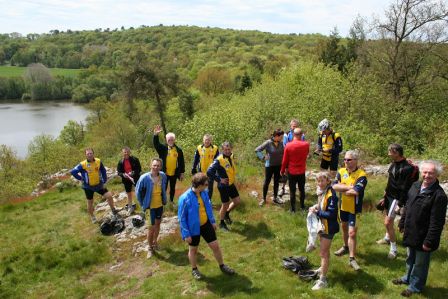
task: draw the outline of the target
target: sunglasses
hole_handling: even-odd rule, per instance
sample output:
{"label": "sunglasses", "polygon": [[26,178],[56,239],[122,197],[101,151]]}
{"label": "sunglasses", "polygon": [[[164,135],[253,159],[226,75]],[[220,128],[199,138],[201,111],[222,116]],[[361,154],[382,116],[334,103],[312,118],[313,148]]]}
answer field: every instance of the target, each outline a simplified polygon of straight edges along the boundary
{"label": "sunglasses", "polygon": [[354,159],[344,159],[344,162],[349,162],[353,160],[356,160]]}

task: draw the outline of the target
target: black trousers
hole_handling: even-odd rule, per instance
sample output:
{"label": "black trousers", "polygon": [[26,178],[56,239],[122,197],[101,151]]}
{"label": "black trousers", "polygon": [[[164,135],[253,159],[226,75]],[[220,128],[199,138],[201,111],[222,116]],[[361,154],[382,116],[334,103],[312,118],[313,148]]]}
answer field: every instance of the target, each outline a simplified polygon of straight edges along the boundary
{"label": "black trousers", "polygon": [[265,179],[263,187],[263,199],[266,200],[268,190],[271,179],[273,175],[274,177],[274,200],[277,196],[279,187],[280,173],[281,165],[277,166],[273,166],[265,167]]}
{"label": "black trousers", "polygon": [[170,189],[169,193],[170,197],[170,201],[172,202],[174,201],[175,189],[176,184],[178,177],[177,175],[171,176],[167,175],[168,182],[166,186],[166,190],[168,186],[169,183]]}
{"label": "black trousers", "polygon": [[295,175],[288,174],[290,193],[291,211],[296,211],[296,186],[297,184],[300,194],[300,204],[302,209],[306,208],[305,207],[304,205],[305,195],[305,174]]}

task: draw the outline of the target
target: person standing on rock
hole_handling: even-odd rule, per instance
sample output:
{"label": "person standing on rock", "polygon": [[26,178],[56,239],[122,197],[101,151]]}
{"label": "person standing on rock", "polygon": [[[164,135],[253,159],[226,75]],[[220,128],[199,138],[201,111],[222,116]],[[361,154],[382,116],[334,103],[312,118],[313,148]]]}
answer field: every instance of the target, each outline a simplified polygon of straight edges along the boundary
{"label": "person standing on rock", "polygon": [[[194,158],[193,166],[191,171],[192,175],[196,174],[197,172],[201,172],[206,173],[209,166],[212,164],[213,160],[217,158],[219,154],[218,146],[212,144],[212,136],[209,134],[205,134],[203,138],[203,144],[197,146]],[[212,199],[213,191],[214,180],[210,178],[208,184],[209,182],[208,190],[210,199]]]}
{"label": "person standing on rock", "polygon": [[71,170],[71,173],[74,178],[82,182],[82,187],[84,190],[87,201],[87,210],[91,218],[92,223],[96,223],[97,220],[94,214],[93,197],[95,192],[101,195],[108,203],[113,214],[116,215],[117,211],[115,208],[111,192],[110,192],[103,186],[107,181],[107,174],[104,166],[100,159],[94,157],[94,150],[90,148],[85,149],[86,160],[81,162]]}
{"label": "person standing on rock", "polygon": [[[264,142],[254,150],[259,159],[265,161],[265,178],[263,186],[263,199],[259,203],[260,206],[262,206],[266,203],[266,199],[269,186],[272,176],[274,176],[273,196],[273,202],[279,204],[283,203],[277,198],[278,194],[280,175],[280,171],[283,157],[284,149],[283,144],[281,140],[284,134],[284,133],[281,129],[277,129],[272,133],[272,137]],[[266,153],[262,154],[264,150]]]}
{"label": "person standing on rock", "polygon": [[400,231],[403,232],[403,243],[408,249],[408,255],[406,261],[406,271],[405,275],[392,281],[395,285],[408,285],[407,289],[403,290],[401,296],[408,297],[415,293],[421,293],[425,287],[429,270],[431,253],[439,248],[442,231],[444,227],[447,208],[447,196],[443,189],[440,185],[438,179],[442,171],[442,167],[440,163],[436,161],[429,160],[420,162],[420,169],[422,180],[421,182],[415,182],[411,187],[408,193],[408,199],[402,216],[400,220],[399,227]]}
{"label": "person standing on rock", "polygon": [[219,265],[221,271],[226,274],[231,275],[235,274],[235,271],[224,263],[222,253],[216,235],[217,226],[215,221],[211,202],[207,191],[205,191],[208,187],[208,177],[203,173],[197,173],[192,178],[192,187],[180,196],[178,207],[178,217],[182,239],[189,245],[188,257],[192,268],[192,274],[195,279],[199,280],[204,277],[197,267],[197,254],[201,235],[213,252],[215,258]]}
{"label": "person standing on rock", "polygon": [[131,151],[129,147],[124,147],[122,150],[122,159],[118,163],[117,167],[117,171],[118,175],[122,178],[122,182],[125,188],[127,194],[128,202],[126,206],[129,216],[133,213],[135,209],[135,205],[133,204],[132,195],[132,186],[136,184],[140,176],[141,170],[141,165],[139,159],[131,155]]}
{"label": "person standing on rock", "polygon": [[300,194],[300,205],[302,210],[305,210],[304,200],[305,202],[305,181],[306,163],[309,153],[309,143],[302,140],[303,131],[299,128],[294,128],[294,139],[285,146],[281,169],[281,176],[288,172],[288,177],[290,193],[290,198],[291,206],[290,213],[296,213],[296,186],[297,184]]}
{"label": "person standing on rock", "polygon": [[390,250],[388,256],[389,259],[395,259],[397,256],[397,249],[394,222],[395,217],[398,211],[405,206],[407,199],[409,190],[412,185],[419,178],[418,170],[406,160],[402,146],[394,143],[389,145],[388,152],[388,156],[393,160],[388,170],[388,180],[383,199],[380,201],[380,205],[386,212],[384,223],[386,229],[386,233],[385,237],[377,241],[377,244],[390,244]]}
{"label": "person standing on rock", "polygon": [[166,196],[166,191],[167,177],[165,173],[161,171],[163,162],[160,158],[153,158],[150,165],[151,171],[142,175],[136,185],[136,198],[145,214],[147,209],[150,210],[149,214],[151,225],[148,229],[147,237],[148,243],[148,253],[147,258],[150,258],[158,248],[158,244],[157,241],[160,229],[160,225],[162,220],[163,208],[167,201]]}
{"label": "person standing on rock", "polygon": [[159,156],[163,160],[162,170],[166,175],[169,182],[170,188],[170,201],[173,205],[174,200],[176,184],[177,180],[183,181],[185,170],[185,166],[184,157],[182,149],[175,144],[176,138],[175,134],[170,132],[166,134],[166,141],[167,145],[161,144],[159,140],[159,134],[162,130],[159,124],[154,129],[153,144]]}
{"label": "person standing on rock", "polygon": [[239,193],[235,185],[236,177],[236,166],[231,144],[226,140],[221,146],[222,152],[213,162],[207,170],[207,176],[212,179],[218,182],[218,191],[219,189],[222,204],[220,211],[220,230],[229,231],[227,224],[232,224],[232,221],[230,217],[230,213],[235,207],[239,205],[240,201]]}
{"label": "person standing on rock", "polygon": [[357,219],[362,210],[363,201],[365,188],[367,184],[367,179],[366,174],[363,169],[358,168],[358,162],[359,156],[358,151],[350,150],[345,153],[344,164],[345,162],[345,167],[338,170],[337,177],[337,183],[332,186],[335,191],[340,193],[341,202],[340,215],[344,245],[340,249],[335,252],[335,256],[341,256],[349,253],[349,265],[356,271],[361,270],[355,258],[356,253],[357,231],[358,222]]}

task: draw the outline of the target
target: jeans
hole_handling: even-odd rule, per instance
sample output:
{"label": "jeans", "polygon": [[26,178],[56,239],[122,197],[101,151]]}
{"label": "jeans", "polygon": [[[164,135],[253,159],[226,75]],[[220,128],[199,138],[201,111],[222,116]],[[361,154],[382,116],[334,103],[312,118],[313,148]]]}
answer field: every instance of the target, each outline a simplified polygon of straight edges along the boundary
{"label": "jeans", "polygon": [[305,197],[305,174],[301,174],[297,175],[288,174],[290,193],[291,211],[295,212],[296,210],[296,200],[295,196],[296,192],[296,185],[297,183],[300,193],[300,201],[301,209],[305,209],[304,203]]}
{"label": "jeans", "polygon": [[423,289],[426,283],[427,278],[429,269],[430,259],[431,252],[428,252],[407,247],[407,251],[408,255],[406,261],[406,267],[407,273],[400,279],[408,285],[408,289],[412,292],[422,292]]}
{"label": "jeans", "polygon": [[272,176],[274,176],[274,199],[277,197],[279,185],[280,175],[280,171],[281,167],[280,165],[278,166],[271,166],[265,167],[265,178],[263,188],[263,199],[266,200],[268,189]]}

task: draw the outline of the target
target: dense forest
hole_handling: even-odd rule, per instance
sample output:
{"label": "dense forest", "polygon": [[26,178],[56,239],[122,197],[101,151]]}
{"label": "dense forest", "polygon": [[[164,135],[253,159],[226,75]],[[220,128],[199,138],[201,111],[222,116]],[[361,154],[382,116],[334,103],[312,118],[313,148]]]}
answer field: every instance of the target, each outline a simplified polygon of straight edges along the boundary
{"label": "dense forest", "polygon": [[[22,77],[0,78],[0,98],[47,99],[66,99],[86,103],[92,112],[86,123],[68,122],[58,138],[39,136],[30,144],[28,158],[23,161],[19,160],[12,149],[3,144],[0,150],[0,199],[27,193],[35,182],[60,169],[71,167],[83,157],[82,147],[93,146],[98,156],[114,167],[122,146],[128,145],[146,162],[153,154],[150,129],[160,122],[165,132],[174,131],[189,160],[204,133],[212,133],[217,144],[227,139],[235,144],[235,153],[243,169],[255,164],[254,147],[266,139],[275,127],[287,129],[290,118],[298,118],[311,142],[316,136],[316,126],[321,119],[328,118],[343,138],[345,149],[359,148],[366,158],[387,162],[386,151],[389,142],[403,143],[407,154],[418,158],[429,157],[448,162],[448,107],[447,103],[448,85],[447,10],[443,2],[401,0],[391,5],[381,19],[355,19],[348,37],[341,38],[335,28],[329,36],[292,34],[284,35],[261,32],[187,26],[164,26],[61,32],[55,29],[48,34],[22,36],[15,34],[0,34],[0,64],[28,67]],[[83,68],[76,77],[50,75],[48,68]]]}

